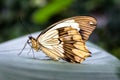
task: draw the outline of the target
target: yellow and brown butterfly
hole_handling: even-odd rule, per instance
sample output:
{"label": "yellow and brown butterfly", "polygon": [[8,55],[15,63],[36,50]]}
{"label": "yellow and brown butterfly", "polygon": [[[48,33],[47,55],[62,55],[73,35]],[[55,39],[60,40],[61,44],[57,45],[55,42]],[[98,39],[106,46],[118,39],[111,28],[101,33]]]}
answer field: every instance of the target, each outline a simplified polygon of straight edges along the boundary
{"label": "yellow and brown butterfly", "polygon": [[85,43],[88,39],[91,33],[92,33],[96,26],[96,22],[97,23],[95,18],[87,16],[75,16],[77,17],[73,17],[62,20],[56,23],[55,23],[40,33],[38,37],[36,39],[31,36],[29,38],[28,43],[30,43],[32,44],[32,48],[37,51],[40,50],[41,50],[48,56],[54,60],[57,60],[62,59],[68,62],[76,63],[80,63],[84,61],[87,57],[91,56],[91,52],[86,48]]}

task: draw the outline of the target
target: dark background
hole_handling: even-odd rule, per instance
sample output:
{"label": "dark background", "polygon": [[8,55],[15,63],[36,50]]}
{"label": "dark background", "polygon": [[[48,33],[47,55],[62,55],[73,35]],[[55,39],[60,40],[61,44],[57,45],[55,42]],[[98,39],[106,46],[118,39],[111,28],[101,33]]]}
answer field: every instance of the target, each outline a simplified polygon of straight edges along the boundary
{"label": "dark background", "polygon": [[16,38],[29,33],[27,29],[29,29],[30,33],[42,30],[44,29],[55,22],[65,18],[74,16],[83,15],[91,16],[96,18],[98,22],[96,30],[93,33],[89,40],[94,43],[106,50],[120,59],[120,0],[0,0],[0,41],[1,43],[11,39]]}

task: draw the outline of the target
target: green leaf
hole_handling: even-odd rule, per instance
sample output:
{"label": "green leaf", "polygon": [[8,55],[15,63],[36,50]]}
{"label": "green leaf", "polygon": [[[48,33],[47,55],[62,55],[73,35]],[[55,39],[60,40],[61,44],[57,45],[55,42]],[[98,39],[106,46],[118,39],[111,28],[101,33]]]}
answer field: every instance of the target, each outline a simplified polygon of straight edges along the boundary
{"label": "green leaf", "polygon": [[56,14],[69,6],[73,1],[74,0],[63,0],[65,1],[61,0],[54,0],[54,1],[50,3],[46,6],[43,8],[38,9],[38,10],[33,13],[32,18],[33,22],[37,23],[37,24],[46,22],[52,15]]}

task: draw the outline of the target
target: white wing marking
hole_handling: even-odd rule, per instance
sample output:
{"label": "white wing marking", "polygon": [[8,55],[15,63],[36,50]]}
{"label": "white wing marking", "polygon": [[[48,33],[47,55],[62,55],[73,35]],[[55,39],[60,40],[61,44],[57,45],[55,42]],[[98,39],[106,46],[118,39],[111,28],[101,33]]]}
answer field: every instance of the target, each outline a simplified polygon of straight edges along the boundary
{"label": "white wing marking", "polygon": [[73,28],[78,29],[76,30],[80,31],[80,28],[78,23],[77,23],[73,20],[66,20],[68,21],[64,21],[63,23],[58,24],[49,30],[54,30],[58,28],[66,27],[67,26],[71,26]]}

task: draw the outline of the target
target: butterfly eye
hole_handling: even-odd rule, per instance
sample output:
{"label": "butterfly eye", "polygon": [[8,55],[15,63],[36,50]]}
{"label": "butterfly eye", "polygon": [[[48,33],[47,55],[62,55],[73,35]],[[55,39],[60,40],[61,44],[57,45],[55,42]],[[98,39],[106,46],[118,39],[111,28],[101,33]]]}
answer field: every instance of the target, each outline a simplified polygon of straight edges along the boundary
{"label": "butterfly eye", "polygon": [[31,47],[32,45],[32,44],[30,40],[28,40],[27,42]]}
{"label": "butterfly eye", "polygon": [[27,40],[28,45],[30,43],[32,42],[29,40]]}
{"label": "butterfly eye", "polygon": [[89,22],[90,26],[96,26],[96,24],[93,24],[95,23],[91,21]]}

